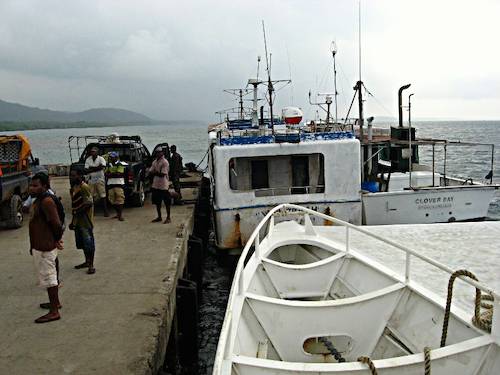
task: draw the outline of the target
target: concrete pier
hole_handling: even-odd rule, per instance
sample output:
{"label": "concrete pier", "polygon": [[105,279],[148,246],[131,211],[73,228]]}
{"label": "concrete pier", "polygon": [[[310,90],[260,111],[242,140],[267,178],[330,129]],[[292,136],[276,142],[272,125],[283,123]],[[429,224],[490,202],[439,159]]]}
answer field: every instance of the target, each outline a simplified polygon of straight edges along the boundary
{"label": "concrete pier", "polygon": [[[19,230],[0,230],[0,338],[0,374],[155,374],[162,366],[176,305],[175,293],[178,279],[182,274],[187,258],[187,241],[193,225],[193,205],[172,206],[172,224],[149,223],[156,215],[155,208],[149,202],[142,208],[125,208],[124,222],[102,217],[101,211],[97,212],[95,219],[96,257],[95,263],[96,273],[90,276],[84,271],[73,268],[84,260],[82,251],[76,250],[73,231],[67,230],[64,235],[65,249],[60,252],[61,278],[60,298],[62,303],[61,320],[39,325],[32,321],[46,312],[39,308],[39,303],[47,301],[47,292],[35,285],[36,280],[32,258],[29,254],[28,222]],[[62,196],[68,221],[71,217],[68,178],[52,178],[57,195]],[[196,194],[197,188],[183,190],[185,198]]]}

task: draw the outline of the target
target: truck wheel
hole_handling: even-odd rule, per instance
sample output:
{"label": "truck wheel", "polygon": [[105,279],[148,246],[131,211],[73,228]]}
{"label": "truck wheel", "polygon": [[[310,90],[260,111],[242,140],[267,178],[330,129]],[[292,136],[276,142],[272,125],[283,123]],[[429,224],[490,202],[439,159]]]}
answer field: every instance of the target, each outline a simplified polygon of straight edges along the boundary
{"label": "truck wheel", "polygon": [[10,202],[9,217],[6,224],[8,228],[12,228],[13,229],[21,227],[23,223],[22,200],[20,196],[15,194],[11,197]]}
{"label": "truck wheel", "polygon": [[132,200],[132,204],[136,207],[143,207],[145,202],[145,195],[144,186],[142,181],[141,180],[138,184],[138,188],[136,193],[134,193]]}

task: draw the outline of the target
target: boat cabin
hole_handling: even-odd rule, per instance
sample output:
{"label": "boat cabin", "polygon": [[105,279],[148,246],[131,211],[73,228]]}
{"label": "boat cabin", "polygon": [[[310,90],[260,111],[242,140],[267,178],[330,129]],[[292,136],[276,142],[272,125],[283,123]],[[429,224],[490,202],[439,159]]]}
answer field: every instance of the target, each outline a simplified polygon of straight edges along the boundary
{"label": "boat cabin", "polygon": [[298,203],[335,216],[356,224],[361,224],[360,165],[360,145],[351,132],[306,133],[288,128],[272,131],[268,128],[264,131],[256,129],[235,129],[228,126],[212,131],[210,135],[209,171],[211,179],[217,246],[224,249],[241,248],[244,244],[255,226],[265,215],[271,207],[281,203]]}

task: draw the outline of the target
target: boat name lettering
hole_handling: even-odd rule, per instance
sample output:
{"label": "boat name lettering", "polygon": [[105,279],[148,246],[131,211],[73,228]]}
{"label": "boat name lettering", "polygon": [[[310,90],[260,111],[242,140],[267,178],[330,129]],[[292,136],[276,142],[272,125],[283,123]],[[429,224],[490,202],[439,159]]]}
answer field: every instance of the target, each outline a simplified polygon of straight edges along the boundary
{"label": "boat name lettering", "polygon": [[422,198],[418,198],[414,200],[416,205],[437,204],[444,203],[449,203],[453,202],[453,196],[449,196],[447,197]]}

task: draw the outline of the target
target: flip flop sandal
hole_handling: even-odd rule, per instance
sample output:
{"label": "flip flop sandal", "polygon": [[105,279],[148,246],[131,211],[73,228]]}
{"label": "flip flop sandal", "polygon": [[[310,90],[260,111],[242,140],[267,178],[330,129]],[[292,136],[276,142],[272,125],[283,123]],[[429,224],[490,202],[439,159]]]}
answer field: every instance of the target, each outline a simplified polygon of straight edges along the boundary
{"label": "flip flop sandal", "polygon": [[[51,307],[50,303],[48,302],[44,303],[40,303],[40,308],[45,309],[50,309]],[[58,309],[61,309],[62,307],[62,305],[60,305],[59,304]]]}
{"label": "flip flop sandal", "polygon": [[40,317],[35,320],[35,323],[40,323],[38,324],[45,323],[58,320],[60,319],[60,317],[59,315],[55,316],[51,316],[50,314],[46,314],[46,315]]}

